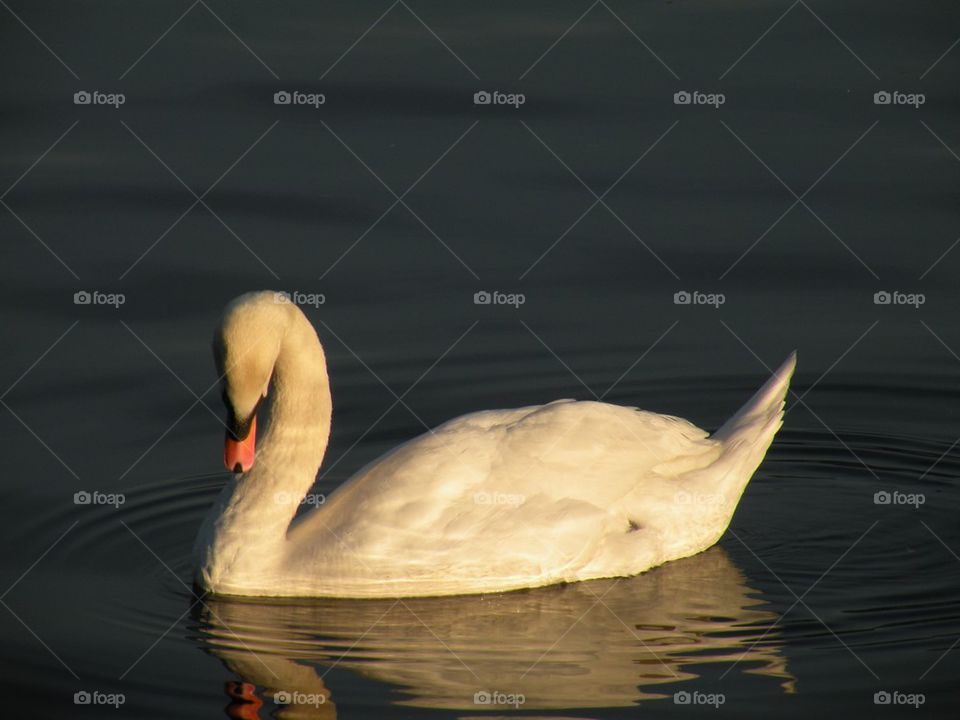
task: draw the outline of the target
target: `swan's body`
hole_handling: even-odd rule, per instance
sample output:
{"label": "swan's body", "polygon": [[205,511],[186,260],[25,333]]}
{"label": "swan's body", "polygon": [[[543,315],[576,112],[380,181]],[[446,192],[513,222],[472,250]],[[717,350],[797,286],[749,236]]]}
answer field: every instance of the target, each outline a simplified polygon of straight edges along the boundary
{"label": "swan's body", "polygon": [[759,392],[713,436],[682,419],[603,403],[562,400],[540,406],[479,412],[462,416],[400,446],[358,472],[315,509],[293,520],[301,500],[311,488],[325,450],[330,427],[331,403],[324,354],[311,324],[295,306],[277,301],[274,292],[241,296],[228,308],[215,343],[232,422],[250,418],[270,381],[273,400],[268,427],[253,467],[225,487],[198,535],[199,583],[214,593],[239,595],[381,597],[489,592],[638,573],[668,561],[692,555],[712,546],[725,531],[743,491],[782,422],[783,402],[795,362],[792,355]]}

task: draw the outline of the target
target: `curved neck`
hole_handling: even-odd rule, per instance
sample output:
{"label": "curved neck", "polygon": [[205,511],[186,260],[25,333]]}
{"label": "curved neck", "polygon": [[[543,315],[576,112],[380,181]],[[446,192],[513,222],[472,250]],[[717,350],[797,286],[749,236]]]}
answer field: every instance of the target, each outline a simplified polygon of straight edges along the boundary
{"label": "curved neck", "polygon": [[281,478],[286,489],[299,493],[297,500],[301,499],[313,483],[326,450],[331,427],[332,403],[325,355],[313,327],[299,311],[281,341],[269,392],[271,399],[263,436],[258,448],[254,466],[240,481],[276,481]]}
{"label": "curved neck", "polygon": [[258,441],[253,468],[235,481],[229,481],[211,511],[198,542],[206,547],[207,565],[216,558],[213,564],[220,567],[229,558],[234,571],[243,572],[245,556],[253,561],[281,545],[302,500],[313,484],[326,449],[331,426],[332,402],[324,353],[313,328],[303,315],[297,311],[282,337],[268,394],[269,409],[262,438]]}

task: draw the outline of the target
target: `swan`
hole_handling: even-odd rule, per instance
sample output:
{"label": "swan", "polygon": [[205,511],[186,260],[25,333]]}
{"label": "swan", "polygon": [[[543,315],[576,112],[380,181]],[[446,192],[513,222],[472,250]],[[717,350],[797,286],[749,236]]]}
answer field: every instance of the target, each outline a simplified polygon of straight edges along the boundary
{"label": "swan", "polygon": [[[683,419],[600,402],[560,400],[536,406],[475,412],[451,420],[399,446],[361,469],[313,510],[297,514],[300,503],[313,485],[327,446],[331,426],[332,402],[324,352],[312,323],[282,292],[262,291],[241,295],[228,305],[214,335],[213,350],[227,412],[224,462],[236,479],[227,483],[203,522],[194,547],[197,585],[214,595],[363,598],[455,595],[506,591],[569,582],[634,575],[674,559],[695,555],[716,543],[727,528],[740,497],[782,423],[784,400],[796,361],[795,352],[736,414],[712,435]],[[270,400],[262,441],[256,444],[258,410],[269,392]]]}

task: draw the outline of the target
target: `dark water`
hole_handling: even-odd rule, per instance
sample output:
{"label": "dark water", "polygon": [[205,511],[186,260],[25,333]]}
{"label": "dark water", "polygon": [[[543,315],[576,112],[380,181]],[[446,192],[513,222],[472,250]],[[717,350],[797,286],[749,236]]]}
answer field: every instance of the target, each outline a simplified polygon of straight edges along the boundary
{"label": "dark water", "polygon": [[[475,4],[226,3],[8,3],[0,11],[5,70],[0,98],[3,369],[2,676],[6,708],[26,717],[460,717],[486,714],[616,718],[672,712],[716,716],[945,715],[958,709],[955,679],[960,668],[960,488],[960,330],[957,325],[960,146],[956,84],[960,14],[950,3],[702,2]],[[428,427],[468,411],[591,396],[683,416],[712,430],[796,347],[801,358],[786,422],[718,547],[638,577],[489,597],[376,601],[194,602],[189,549],[201,518],[221,484],[219,409],[208,340],[219,310],[234,294],[265,287],[325,295],[324,305],[306,308],[328,350],[335,402],[333,439],[317,487],[327,493],[367,461]],[[326,94],[322,107],[274,105],[273,94],[282,90]],[[74,105],[73,94],[83,90],[125,94],[123,106]],[[525,94],[522,107],[473,104],[480,90]],[[75,692],[122,693],[123,706],[74,706]],[[523,293],[523,306],[476,305],[475,292]],[[121,307],[73,303],[81,290],[124,294]],[[124,494],[120,507],[74,504],[81,491]],[[723,105],[674,104],[674,92],[723,93]],[[724,295],[722,306],[674,304],[680,291]],[[278,710],[279,690],[306,701]],[[875,705],[876,692],[901,693],[889,707]],[[889,106],[873,102],[879,91],[901,92]],[[878,491],[903,501],[878,505]]]}

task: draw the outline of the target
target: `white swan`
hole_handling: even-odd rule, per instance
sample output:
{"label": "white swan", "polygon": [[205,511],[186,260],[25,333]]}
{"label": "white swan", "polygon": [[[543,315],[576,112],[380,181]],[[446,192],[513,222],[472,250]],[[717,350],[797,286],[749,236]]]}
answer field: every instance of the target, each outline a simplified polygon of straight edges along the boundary
{"label": "white swan", "polygon": [[[299,503],[314,483],[330,434],[332,404],[324,353],[314,329],[302,312],[277,292],[258,292],[241,296],[228,305],[214,339],[214,355],[223,380],[229,430],[224,448],[227,468],[243,472],[224,488],[200,530],[196,544],[198,585],[211,592],[224,595],[380,597],[442,595],[500,591],[599,578],[632,575],[677,558],[693,555],[713,545],[725,531],[744,489],[782,423],[783,400],[796,362],[793,354],[753,398],[712,436],[683,419],[597,402],[560,400],[541,406],[477,412],[459,417],[399,446],[359,471],[317,508],[294,519]],[[272,398],[266,430],[254,457],[257,411],[269,388]]]}

